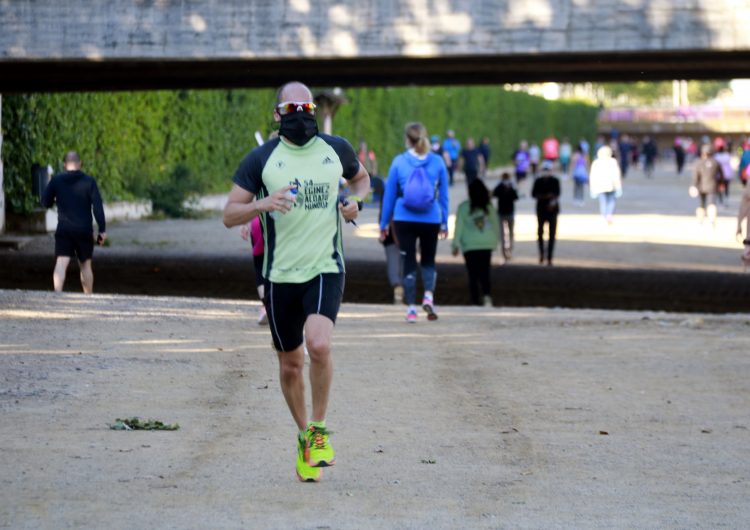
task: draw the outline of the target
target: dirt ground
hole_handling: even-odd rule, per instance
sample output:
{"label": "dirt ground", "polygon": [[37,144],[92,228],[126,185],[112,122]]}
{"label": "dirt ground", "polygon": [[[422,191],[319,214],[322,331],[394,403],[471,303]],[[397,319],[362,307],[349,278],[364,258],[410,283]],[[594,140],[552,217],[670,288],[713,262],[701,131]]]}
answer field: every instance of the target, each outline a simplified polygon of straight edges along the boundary
{"label": "dirt ground", "polygon": [[[67,294],[4,290],[0,300],[0,529],[68,528],[301,528],[305,529],[440,528],[744,528],[750,519],[750,369],[747,315],[710,315],[612,311],[444,307],[437,323],[404,324],[402,311],[391,306],[344,304],[334,336],[335,379],[328,419],[338,460],[319,484],[300,484],[294,476],[295,430],[278,387],[277,365],[268,329],[255,325],[256,303],[236,300]],[[134,415],[181,424],[177,432],[122,432],[107,428],[115,418]]]}

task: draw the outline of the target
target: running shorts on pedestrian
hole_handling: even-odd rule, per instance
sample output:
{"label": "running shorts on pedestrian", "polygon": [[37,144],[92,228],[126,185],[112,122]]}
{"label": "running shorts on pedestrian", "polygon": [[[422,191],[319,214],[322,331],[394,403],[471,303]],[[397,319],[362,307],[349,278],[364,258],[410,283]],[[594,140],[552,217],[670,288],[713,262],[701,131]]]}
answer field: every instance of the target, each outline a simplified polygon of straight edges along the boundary
{"label": "running shorts on pedestrian", "polygon": [[342,298],[345,278],[343,273],[323,273],[306,282],[300,283],[280,283],[266,282],[264,297],[275,350],[283,352],[291,351],[302,345],[304,324],[310,315],[318,314],[328,318],[335,323]]}

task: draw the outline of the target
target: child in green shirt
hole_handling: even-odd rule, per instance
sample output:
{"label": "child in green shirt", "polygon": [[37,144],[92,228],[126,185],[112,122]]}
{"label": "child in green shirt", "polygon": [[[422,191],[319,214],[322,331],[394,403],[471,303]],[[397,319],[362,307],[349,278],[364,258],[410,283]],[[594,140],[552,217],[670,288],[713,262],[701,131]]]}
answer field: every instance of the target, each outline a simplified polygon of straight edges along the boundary
{"label": "child in green shirt", "polygon": [[[499,223],[497,213],[490,201],[490,195],[488,190],[481,179],[475,179],[469,186],[469,200],[462,202],[457,209],[455,231],[452,243],[452,252],[454,256],[458,254],[459,250],[463,253],[468,274],[470,296],[472,305],[492,306],[490,278],[491,260],[492,251],[496,248],[499,235]],[[482,299],[479,294],[480,288],[482,293]]]}

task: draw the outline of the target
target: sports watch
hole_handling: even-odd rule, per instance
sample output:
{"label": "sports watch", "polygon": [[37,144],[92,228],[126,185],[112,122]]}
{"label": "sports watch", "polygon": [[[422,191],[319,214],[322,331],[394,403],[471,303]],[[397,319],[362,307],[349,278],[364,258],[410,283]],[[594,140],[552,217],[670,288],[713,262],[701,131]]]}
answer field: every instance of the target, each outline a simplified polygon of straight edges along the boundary
{"label": "sports watch", "polygon": [[363,202],[362,198],[356,195],[349,195],[348,198],[349,200],[353,200],[357,202],[358,211],[362,211],[363,207]]}

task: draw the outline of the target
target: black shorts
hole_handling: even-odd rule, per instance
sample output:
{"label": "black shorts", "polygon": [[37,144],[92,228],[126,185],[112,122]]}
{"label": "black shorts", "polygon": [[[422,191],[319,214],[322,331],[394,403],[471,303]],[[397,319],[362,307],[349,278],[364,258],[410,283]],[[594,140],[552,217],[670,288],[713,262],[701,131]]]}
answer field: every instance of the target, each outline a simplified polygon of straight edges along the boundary
{"label": "black shorts", "polygon": [[63,256],[68,257],[77,257],[79,262],[84,262],[92,258],[94,245],[93,237],[92,233],[62,232],[55,232],[55,257]]}
{"label": "black shorts", "polygon": [[714,193],[699,193],[701,208],[705,209],[709,205],[714,205],[715,207],[716,201],[716,197]]}
{"label": "black shorts", "polygon": [[318,314],[326,317],[335,323],[343,294],[344,284],[344,273],[323,273],[304,283],[279,283],[265,282],[264,302],[267,312],[274,345],[277,351],[286,352],[294,350],[303,343],[303,329],[308,316],[312,314]]}

